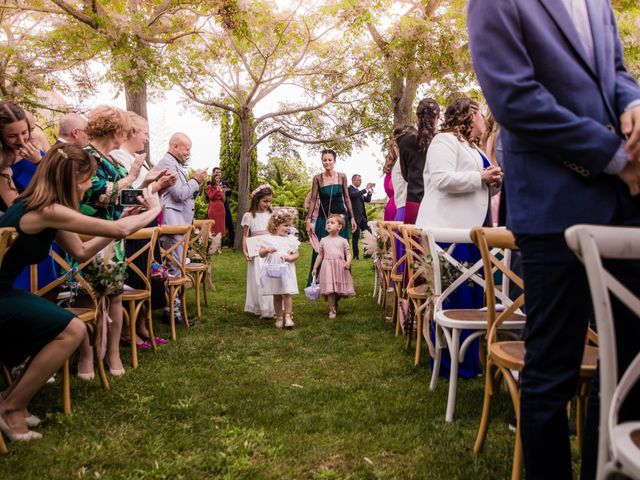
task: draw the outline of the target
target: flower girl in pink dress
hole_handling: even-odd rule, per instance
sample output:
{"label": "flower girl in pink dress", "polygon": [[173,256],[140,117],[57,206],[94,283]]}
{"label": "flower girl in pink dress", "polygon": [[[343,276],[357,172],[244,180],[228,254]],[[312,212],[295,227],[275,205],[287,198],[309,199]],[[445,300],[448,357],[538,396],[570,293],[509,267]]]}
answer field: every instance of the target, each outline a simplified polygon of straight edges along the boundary
{"label": "flower girl in pink dress", "polygon": [[312,276],[317,278],[320,286],[320,292],[327,299],[329,308],[329,318],[335,318],[337,303],[340,298],[355,295],[352,277],[350,272],[351,256],[348,240],[338,235],[345,226],[345,220],[341,214],[330,214],[326,222],[326,229],[329,235],[320,241],[320,249],[312,271]]}

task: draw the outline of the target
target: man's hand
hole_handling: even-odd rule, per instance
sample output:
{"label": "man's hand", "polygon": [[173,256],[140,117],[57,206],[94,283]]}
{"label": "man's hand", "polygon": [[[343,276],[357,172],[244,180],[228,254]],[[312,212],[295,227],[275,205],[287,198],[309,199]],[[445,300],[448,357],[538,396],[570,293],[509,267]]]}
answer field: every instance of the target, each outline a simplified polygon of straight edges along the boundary
{"label": "man's hand", "polygon": [[618,175],[627,185],[632,196],[640,195],[640,161],[629,161],[624,168]]}
{"label": "man's hand", "polygon": [[207,173],[205,169],[199,169],[194,171],[192,178],[194,178],[199,184],[203,184],[202,183],[207,176]]}
{"label": "man's hand", "polygon": [[626,136],[627,142],[625,147],[627,152],[628,158],[630,162],[640,161],[640,106],[637,106],[624,112],[620,118],[622,134]]}

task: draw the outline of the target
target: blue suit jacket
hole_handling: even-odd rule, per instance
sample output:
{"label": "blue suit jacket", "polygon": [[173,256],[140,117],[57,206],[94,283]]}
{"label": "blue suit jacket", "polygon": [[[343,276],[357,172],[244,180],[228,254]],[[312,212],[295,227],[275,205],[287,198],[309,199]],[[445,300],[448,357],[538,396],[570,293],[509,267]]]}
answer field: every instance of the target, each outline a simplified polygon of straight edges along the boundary
{"label": "blue suit jacket", "polygon": [[595,65],[591,65],[574,25],[561,0],[469,0],[468,26],[472,59],[479,83],[496,119],[503,127],[505,185],[507,190],[507,226],[517,233],[561,233],[569,226],[578,223],[606,224],[611,222],[619,202],[632,202],[625,184],[615,176],[602,173],[620,145],[619,117],[631,102],[640,98],[640,89],[624,67],[615,19],[608,0],[586,0],[595,48]]}

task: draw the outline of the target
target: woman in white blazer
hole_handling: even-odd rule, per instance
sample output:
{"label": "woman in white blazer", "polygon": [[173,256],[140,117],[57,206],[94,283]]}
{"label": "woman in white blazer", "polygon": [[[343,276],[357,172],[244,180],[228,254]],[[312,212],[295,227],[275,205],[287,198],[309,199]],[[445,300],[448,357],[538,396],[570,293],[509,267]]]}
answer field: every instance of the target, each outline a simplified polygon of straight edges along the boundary
{"label": "woman in white blazer", "polygon": [[[489,219],[489,196],[492,189],[497,192],[502,180],[502,172],[500,167],[490,165],[486,157],[476,145],[484,130],[484,120],[477,103],[469,99],[460,99],[451,104],[446,111],[441,132],[433,138],[428,150],[423,176],[425,188],[416,223],[417,227],[456,228],[470,228],[487,224]],[[448,297],[445,308],[479,308],[483,306],[483,292],[481,288],[462,284]],[[482,372],[479,356],[479,343],[476,338],[467,348],[463,362],[458,364],[458,376],[469,378]],[[468,244],[457,244],[451,255],[461,263],[475,263],[481,256],[475,246]],[[439,376],[447,379],[450,374],[450,360],[446,350],[442,355]],[[461,344],[471,332],[463,331],[460,338]],[[449,245],[440,245],[445,249]]]}
{"label": "woman in white blazer", "polygon": [[470,228],[485,224],[489,211],[489,194],[498,192],[502,179],[502,172],[499,166],[490,166],[486,157],[477,146],[477,142],[484,130],[484,119],[476,102],[466,98],[455,101],[447,108],[443,125],[439,134],[434,137],[428,150],[423,176],[425,190],[416,221],[417,227]]}

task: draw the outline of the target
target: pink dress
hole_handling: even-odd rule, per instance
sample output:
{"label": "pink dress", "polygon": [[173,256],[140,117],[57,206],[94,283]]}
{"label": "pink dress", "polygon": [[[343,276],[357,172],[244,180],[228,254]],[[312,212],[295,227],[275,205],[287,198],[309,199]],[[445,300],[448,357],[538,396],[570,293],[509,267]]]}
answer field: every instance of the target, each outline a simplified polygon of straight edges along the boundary
{"label": "pink dress", "polygon": [[383,186],[388,199],[384,212],[384,221],[393,221],[395,218],[397,209],[395,204],[394,197],[394,189],[392,181],[392,175],[391,170],[388,171],[384,178]]}
{"label": "pink dress", "polygon": [[320,251],[323,255],[323,259],[318,280],[321,294],[326,295],[334,293],[342,297],[355,296],[353,282],[350,271],[345,268],[346,257],[350,252],[349,247],[349,243],[345,238],[338,236],[326,236],[320,240]]}

